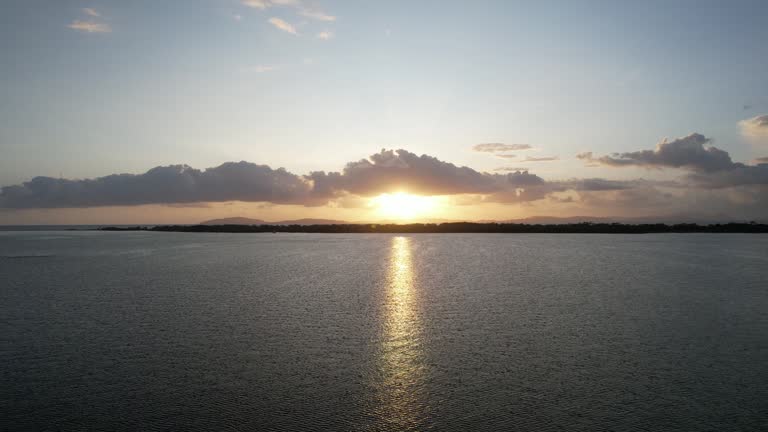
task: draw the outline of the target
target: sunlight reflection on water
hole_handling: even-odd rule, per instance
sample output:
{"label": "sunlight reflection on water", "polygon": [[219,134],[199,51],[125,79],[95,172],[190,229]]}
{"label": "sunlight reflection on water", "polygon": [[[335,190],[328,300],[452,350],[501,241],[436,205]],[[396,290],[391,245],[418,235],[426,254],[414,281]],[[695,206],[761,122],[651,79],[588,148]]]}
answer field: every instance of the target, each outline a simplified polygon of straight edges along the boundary
{"label": "sunlight reflection on water", "polygon": [[381,392],[380,416],[384,421],[397,430],[408,430],[417,428],[424,423],[424,388],[425,362],[422,344],[422,326],[420,320],[414,273],[411,256],[411,243],[409,237],[394,237],[392,242],[388,275],[388,291],[385,311],[384,332],[380,354]]}

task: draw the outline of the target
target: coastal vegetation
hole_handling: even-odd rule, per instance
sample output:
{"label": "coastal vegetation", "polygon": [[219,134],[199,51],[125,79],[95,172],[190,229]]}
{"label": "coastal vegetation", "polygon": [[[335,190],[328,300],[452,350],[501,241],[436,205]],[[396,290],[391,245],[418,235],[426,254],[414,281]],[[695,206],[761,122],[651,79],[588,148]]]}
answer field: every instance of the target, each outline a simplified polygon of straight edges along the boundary
{"label": "coastal vegetation", "polygon": [[283,232],[294,233],[612,233],[635,234],[660,233],[768,233],[768,224],[761,224],[753,222],[700,225],[692,223],[666,224],[660,223],[647,224],[595,223],[589,222],[566,224],[534,224],[453,222],[436,224],[427,223],[397,224],[349,224],[281,225],[262,224],[258,225],[167,225],[124,227],[104,227],[99,229],[105,231],[132,231],[141,230],[163,232],[209,232],[232,233],[279,233]]}

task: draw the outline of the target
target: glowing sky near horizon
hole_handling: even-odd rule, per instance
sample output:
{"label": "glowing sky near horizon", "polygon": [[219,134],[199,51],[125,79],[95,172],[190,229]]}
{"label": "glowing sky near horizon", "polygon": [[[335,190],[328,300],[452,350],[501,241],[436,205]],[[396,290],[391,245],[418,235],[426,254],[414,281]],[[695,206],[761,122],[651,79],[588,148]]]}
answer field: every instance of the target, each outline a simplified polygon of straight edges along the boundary
{"label": "glowing sky near horizon", "polygon": [[[192,222],[221,217],[242,216],[273,220],[307,217],[353,220],[510,219],[534,215],[685,215],[718,218],[768,218],[768,164],[768,113],[768,4],[764,1],[649,1],[645,2],[571,1],[388,2],[231,0],[149,1],[75,0],[60,2],[4,1],[0,20],[0,185],[0,223],[131,223]],[[241,166],[238,172],[218,170],[217,177],[168,171],[165,178],[144,176],[125,184],[91,182],[26,184],[38,176],[77,181],[124,173],[141,175],[154,168],[185,164],[201,171],[239,160],[286,170],[286,175]],[[382,149],[403,149],[416,156],[427,155],[441,162],[412,164],[411,156],[379,156],[381,163],[359,164],[383,154]],[[340,177],[309,178],[316,171],[340,173]],[[669,151],[653,153],[666,138]],[[260,192],[237,191],[238,182]],[[263,184],[280,184],[280,189],[260,190]],[[711,147],[727,152],[727,162]],[[505,177],[517,172],[535,175]]]}

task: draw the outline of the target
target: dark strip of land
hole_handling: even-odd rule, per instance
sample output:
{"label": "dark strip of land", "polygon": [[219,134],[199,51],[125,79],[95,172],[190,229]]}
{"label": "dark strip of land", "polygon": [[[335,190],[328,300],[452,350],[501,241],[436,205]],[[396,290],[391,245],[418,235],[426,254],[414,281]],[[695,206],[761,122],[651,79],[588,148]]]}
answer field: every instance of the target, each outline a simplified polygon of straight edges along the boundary
{"label": "dark strip of land", "polygon": [[748,223],[733,223],[704,225],[692,224],[633,224],[611,223],[539,224],[493,223],[479,223],[460,222],[456,223],[426,224],[346,224],[312,225],[162,225],[151,227],[105,227],[99,229],[105,231],[144,231],[167,232],[209,232],[232,233],[275,233],[279,232],[298,233],[621,233],[634,234],[657,233],[768,233],[768,224]]}

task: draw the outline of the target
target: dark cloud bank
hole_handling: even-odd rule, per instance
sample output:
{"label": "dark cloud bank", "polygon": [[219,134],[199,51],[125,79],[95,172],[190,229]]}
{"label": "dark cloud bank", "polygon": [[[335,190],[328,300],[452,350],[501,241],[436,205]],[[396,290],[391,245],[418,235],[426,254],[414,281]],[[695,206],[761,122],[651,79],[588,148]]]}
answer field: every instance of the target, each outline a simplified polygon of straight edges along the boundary
{"label": "dark cloud bank", "polygon": [[460,167],[427,155],[418,156],[405,150],[383,150],[370,158],[348,163],[341,172],[313,172],[307,175],[296,175],[281,168],[277,169],[246,162],[226,163],[217,167],[201,170],[182,165],[156,167],[143,174],[118,174],[93,179],[77,180],[37,177],[23,184],[3,187],[0,196],[0,206],[7,208],[49,208],[234,201],[267,202],[279,204],[323,205],[334,199],[347,194],[369,196],[404,189],[411,193],[437,195],[476,194],[489,196],[490,200],[506,202],[525,201],[526,190],[544,187],[548,185],[542,178],[524,171],[501,174],[482,173],[467,167]]}
{"label": "dark cloud bank", "polygon": [[729,153],[713,146],[706,146],[712,141],[701,134],[694,133],[688,136],[669,141],[665,140],[657,145],[656,149],[614,154],[609,156],[596,157],[590,152],[577,155],[577,157],[590,163],[617,167],[634,166],[639,166],[651,168],[681,168],[689,172],[685,178],[691,186],[711,189],[750,185],[768,185],[768,164],[760,163],[764,158],[757,159],[757,165],[748,165],[732,161]]}
{"label": "dark cloud bank", "polygon": [[[114,206],[149,204],[179,204],[201,202],[243,201],[318,206],[349,195],[369,196],[401,190],[417,194],[442,195],[472,195],[478,197],[473,202],[524,203],[548,198],[555,203],[581,202],[593,206],[619,204],[627,208],[663,210],[665,205],[695,205],[700,208],[715,205],[739,206],[753,214],[765,214],[768,209],[768,164],[747,165],[732,161],[727,152],[708,145],[710,140],[698,133],[671,141],[664,141],[654,149],[595,157],[591,152],[576,156],[594,165],[622,166],[669,167],[684,169],[685,174],[680,181],[666,182],[639,179],[622,181],[593,178],[548,181],[525,170],[503,173],[487,173],[449,163],[427,155],[420,156],[405,150],[384,150],[365,159],[348,163],[341,172],[312,172],[307,175],[298,175],[285,170],[246,162],[232,162],[202,170],[183,165],[156,167],[143,174],[118,174],[92,179],[77,180],[37,177],[23,184],[1,187],[0,207],[9,209]],[[568,197],[552,195],[558,192],[572,192]],[[711,195],[712,190],[726,190],[724,194]],[[677,195],[670,194],[669,189],[677,191]]]}

